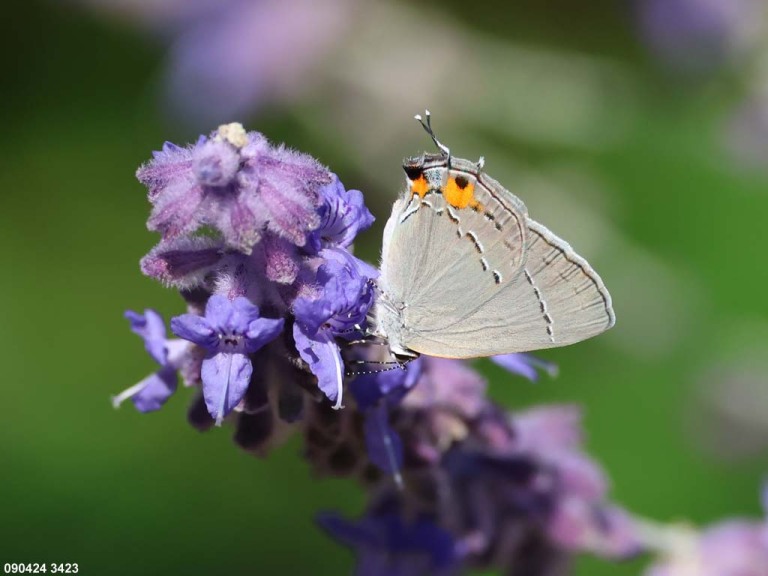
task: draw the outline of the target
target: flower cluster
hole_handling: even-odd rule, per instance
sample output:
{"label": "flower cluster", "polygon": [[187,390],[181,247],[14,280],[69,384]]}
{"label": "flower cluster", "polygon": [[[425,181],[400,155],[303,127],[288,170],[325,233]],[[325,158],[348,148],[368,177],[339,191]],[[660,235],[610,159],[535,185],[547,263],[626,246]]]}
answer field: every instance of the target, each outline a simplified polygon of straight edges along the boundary
{"label": "flower cluster", "polygon": [[[507,413],[486,397],[486,382],[472,367],[461,361],[422,356],[404,369],[358,377],[349,387],[360,411],[347,414],[341,425],[321,409],[309,414],[305,431],[309,457],[319,473],[356,476],[367,485],[373,498],[365,517],[353,522],[322,514],[320,524],[341,542],[356,549],[359,574],[393,574],[452,574],[468,568],[497,568],[511,574],[561,574],[566,569],[571,552],[590,552],[610,558],[624,558],[642,549],[631,516],[607,501],[607,482],[601,470],[582,450],[579,410],[569,406],[542,407],[519,413]],[[517,374],[530,375],[536,361],[522,355],[494,358],[499,364],[516,368]],[[380,566],[378,573],[369,567]]]}
{"label": "flower cluster", "polygon": [[[136,175],[147,186],[152,210],[147,226],[161,235],[161,241],[140,261],[143,273],[179,290],[188,309],[170,320],[171,339],[161,316],[153,310],[125,315],[160,369],[113,398],[116,407],[129,398],[140,412],[157,411],[177,389],[179,374],[186,386],[200,389],[187,412],[190,423],[201,431],[235,419],[235,440],[242,448],[262,456],[284,429],[301,431],[306,459],[316,473],[357,478],[370,494],[365,514],[355,521],[324,512],[318,522],[333,537],[356,552],[358,574],[406,576],[449,575],[490,568],[521,576],[568,574],[573,554],[585,552],[617,560],[644,551],[661,552],[647,576],[708,575],[753,576],[768,574],[768,528],[763,522],[729,522],[701,533],[657,526],[631,515],[609,501],[607,476],[583,449],[580,411],[572,406],[547,406],[509,413],[486,397],[486,381],[467,362],[423,356],[403,364],[393,361],[386,341],[371,340],[367,318],[376,298],[377,270],[352,255],[352,241],[374,221],[358,190],[346,190],[337,177],[312,158],[269,143],[263,136],[229,123],[186,148],[167,143]],[[532,380],[555,367],[525,354],[511,354],[490,359],[514,374]]]}
{"label": "flower cluster", "polygon": [[158,410],[176,388],[176,372],[180,371],[187,385],[201,387],[202,397],[190,409],[191,423],[202,429],[221,422],[234,411],[240,413],[236,437],[241,445],[252,449],[271,436],[273,403],[283,421],[295,421],[303,409],[303,391],[323,395],[338,408],[342,405],[344,371],[339,342],[356,336],[373,301],[372,281],[377,271],[352,255],[350,248],[356,234],[374,222],[358,190],[346,190],[336,176],[311,157],[269,143],[260,133],[246,132],[240,124],[228,124],[186,148],[167,143],[136,175],[147,188],[152,208],[147,227],[162,234],[160,242],[140,261],[143,273],[179,290],[187,303],[187,313],[172,318],[169,326],[178,339],[166,340],[164,321],[150,309],[143,316],[128,312],[133,330],[145,339],[147,350],[162,367],[157,373],[115,397],[116,405],[130,397],[140,411]]}

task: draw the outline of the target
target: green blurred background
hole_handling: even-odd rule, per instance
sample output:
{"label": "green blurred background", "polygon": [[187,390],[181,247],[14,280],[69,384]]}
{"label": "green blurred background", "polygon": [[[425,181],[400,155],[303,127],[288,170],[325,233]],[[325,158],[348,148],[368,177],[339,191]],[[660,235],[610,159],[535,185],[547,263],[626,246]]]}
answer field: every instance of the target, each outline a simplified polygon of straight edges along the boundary
{"label": "green blurred background", "polygon": [[[580,345],[541,354],[560,365],[560,377],[533,386],[482,363],[495,397],[510,409],[545,402],[576,402],[584,407],[589,449],[612,476],[614,498],[639,514],[663,521],[709,522],[730,515],[760,516],[758,489],[765,470],[768,406],[763,390],[768,308],[765,287],[766,178],[757,170],[745,171],[723,150],[722,123],[744,93],[744,79],[731,71],[695,77],[674,73],[652,58],[640,40],[628,4],[604,1],[575,8],[572,1],[475,3],[457,1],[354,8],[356,21],[337,41],[332,57],[313,68],[313,85],[260,105],[237,119],[277,140],[321,158],[349,187],[363,189],[379,220],[362,238],[358,253],[376,263],[382,226],[401,181],[400,158],[432,146],[410,116],[429,106],[439,134],[460,157],[487,157],[486,169],[526,200],[532,213],[573,243],[599,270],[614,296],[618,322],[613,332]],[[5,6],[6,33],[0,36],[2,115],[0,138],[0,254],[5,266],[0,324],[3,367],[0,439],[0,562],[78,562],[81,574],[344,574],[353,558],[314,527],[313,516],[318,509],[336,508],[356,515],[363,507],[362,493],[352,482],[315,479],[301,459],[297,437],[262,461],[236,449],[227,426],[201,435],[184,422],[191,391],[181,389],[160,412],[141,415],[129,403],[114,412],[109,396],[142,379],[154,366],[122,316],[123,309],[157,308],[167,317],[183,310],[179,296],[140,275],[137,261],[157,240],[144,226],[149,206],[133,172],[165,139],[183,143],[215,127],[174,115],[175,103],[162,98],[169,40],[135,19],[90,5],[36,0]],[[616,566],[585,558],[578,567],[579,576],[638,574],[642,560]],[[457,49],[446,65],[429,45],[435,35]],[[394,46],[388,62],[375,62],[378,43]],[[365,10],[392,10],[390,22]],[[416,49],[396,53],[402,41]]]}

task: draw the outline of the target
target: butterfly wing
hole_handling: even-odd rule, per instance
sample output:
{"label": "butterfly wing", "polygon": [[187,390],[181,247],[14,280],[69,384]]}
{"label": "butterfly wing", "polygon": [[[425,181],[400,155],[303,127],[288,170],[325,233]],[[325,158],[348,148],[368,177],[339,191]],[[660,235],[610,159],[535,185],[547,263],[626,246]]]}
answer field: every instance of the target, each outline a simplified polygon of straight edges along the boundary
{"label": "butterfly wing", "polygon": [[[396,202],[385,229],[380,284],[382,293],[377,304],[377,332],[385,335],[394,351],[415,350],[409,343],[413,335],[427,331],[441,333],[496,296],[503,287],[502,279],[511,279],[518,271],[523,261],[526,229],[524,205],[517,199],[495,198],[486,190],[478,190],[477,197],[482,203],[482,209],[459,209],[448,204],[441,193],[432,192],[423,197],[403,197]],[[482,239],[477,231],[483,229]]]}
{"label": "butterfly wing", "polygon": [[[406,322],[411,329],[405,344],[411,349],[424,354],[461,358],[520,352],[567,345],[595,336],[613,326],[615,319],[610,296],[601,279],[585,260],[575,253],[569,245],[542,225],[526,217],[527,237],[524,262],[513,276],[502,280],[502,285],[489,299],[446,322],[434,322],[433,311],[446,309],[451,305],[435,294],[438,302],[417,307],[408,307]],[[452,270],[456,284],[467,287],[471,283],[480,283],[481,278],[468,265]]]}

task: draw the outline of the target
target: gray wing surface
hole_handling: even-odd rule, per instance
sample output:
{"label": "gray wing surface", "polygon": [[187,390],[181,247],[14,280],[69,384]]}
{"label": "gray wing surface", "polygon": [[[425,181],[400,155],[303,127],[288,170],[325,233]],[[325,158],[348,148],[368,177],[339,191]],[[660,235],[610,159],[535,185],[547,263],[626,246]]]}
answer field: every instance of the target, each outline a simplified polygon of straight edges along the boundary
{"label": "gray wing surface", "polygon": [[[477,273],[475,247],[462,242],[449,243],[444,255],[431,264],[428,260],[439,256],[437,250],[425,248],[424,264],[429,269],[428,276],[416,275],[416,282],[423,283],[435,278],[435,287],[429,291],[430,297],[410,301],[404,315],[407,330],[402,340],[408,348],[427,355],[463,358],[527,351],[568,345],[597,335],[611,327],[615,321],[610,296],[601,279],[585,260],[576,254],[570,246],[539,223],[525,217],[527,225],[525,258],[513,271],[503,266],[504,250],[489,249],[487,255],[502,277],[499,284],[493,275]],[[442,237],[448,234],[440,228],[445,224],[425,210],[420,224]],[[417,285],[416,292],[422,294]]]}
{"label": "gray wing surface", "polygon": [[[468,209],[459,210],[448,205],[441,194],[430,194],[425,198],[401,199],[395,205],[385,233],[386,248],[382,260],[382,287],[392,301],[407,303],[403,318],[407,329],[404,343],[409,347],[407,340],[412,332],[427,333],[441,333],[445,329],[454,330],[453,326],[460,320],[498,295],[504,284],[494,278],[510,279],[516,274],[524,257],[523,250],[524,216],[499,207],[495,220],[488,220],[486,214]],[[499,221],[505,224],[496,228],[494,223]],[[482,228],[486,230],[482,235],[476,232]]]}

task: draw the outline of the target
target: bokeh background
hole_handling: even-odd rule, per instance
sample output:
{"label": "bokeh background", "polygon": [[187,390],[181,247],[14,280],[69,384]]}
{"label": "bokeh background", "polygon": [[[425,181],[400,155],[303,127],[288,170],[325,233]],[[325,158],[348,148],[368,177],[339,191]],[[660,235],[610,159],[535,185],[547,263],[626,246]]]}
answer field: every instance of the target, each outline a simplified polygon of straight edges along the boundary
{"label": "bokeh background", "polygon": [[[181,389],[160,412],[141,415],[129,404],[114,412],[109,398],[154,368],[122,316],[123,310],[155,307],[168,317],[183,310],[179,297],[139,274],[138,260],[157,240],[144,226],[149,206],[133,172],[165,140],[185,143],[222,122],[235,120],[321,159],[350,187],[362,189],[379,221],[358,246],[358,253],[376,263],[383,223],[402,181],[401,158],[432,147],[411,116],[429,106],[439,135],[459,157],[486,157],[486,170],[524,199],[533,215],[570,241],[600,272],[613,294],[619,323],[611,332],[589,342],[540,355],[560,365],[560,377],[532,385],[479,362],[498,401],[511,408],[546,402],[574,402],[584,406],[590,450],[612,476],[614,498],[639,514],[662,521],[705,523],[730,515],[761,516],[758,494],[768,457],[766,230],[768,214],[768,53],[765,4],[760,0],[604,0],[576,3],[569,0],[374,2],[347,0],[31,0],[4,5],[5,32],[0,36],[0,257],[3,263],[0,316],[2,422],[0,426],[0,562],[78,562],[81,574],[345,574],[353,558],[314,527],[313,516],[321,508],[360,513],[363,494],[352,482],[312,478],[295,438],[263,460],[236,449],[227,426],[201,435],[184,422],[191,391]],[[581,576],[638,574],[642,559],[615,566],[585,557],[576,571]]]}

